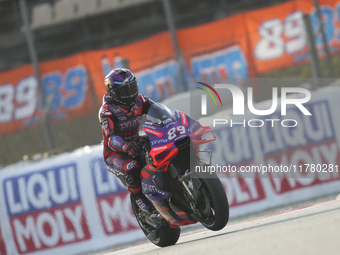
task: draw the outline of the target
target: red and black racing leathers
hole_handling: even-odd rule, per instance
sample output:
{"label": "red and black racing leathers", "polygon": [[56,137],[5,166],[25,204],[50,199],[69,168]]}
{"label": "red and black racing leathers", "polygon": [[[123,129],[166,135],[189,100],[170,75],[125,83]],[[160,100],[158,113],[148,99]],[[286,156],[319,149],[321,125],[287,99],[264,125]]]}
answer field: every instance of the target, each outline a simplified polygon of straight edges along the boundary
{"label": "red and black racing leathers", "polygon": [[110,96],[107,93],[103,98],[103,104],[99,111],[99,120],[101,124],[104,138],[103,142],[104,144],[103,149],[104,159],[107,165],[112,168],[127,174],[127,181],[128,189],[131,193],[136,194],[141,191],[140,172],[142,168],[139,163],[128,155],[126,148],[130,143],[139,140],[139,127],[142,119],[142,115],[147,113],[150,107],[154,102],[143,95],[138,95],[135,100],[135,104],[129,108],[131,110],[126,110],[120,106],[115,104]]}

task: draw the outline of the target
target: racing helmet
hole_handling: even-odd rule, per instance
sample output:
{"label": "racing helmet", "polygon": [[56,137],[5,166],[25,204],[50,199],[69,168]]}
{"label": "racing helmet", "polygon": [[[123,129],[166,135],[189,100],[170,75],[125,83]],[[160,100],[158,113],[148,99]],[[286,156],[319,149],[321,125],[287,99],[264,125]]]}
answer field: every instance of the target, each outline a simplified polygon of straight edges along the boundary
{"label": "racing helmet", "polygon": [[139,93],[137,81],[133,73],[129,69],[121,68],[116,68],[111,71],[105,78],[105,87],[107,92],[111,97],[115,103],[131,106],[134,104],[135,100]]}

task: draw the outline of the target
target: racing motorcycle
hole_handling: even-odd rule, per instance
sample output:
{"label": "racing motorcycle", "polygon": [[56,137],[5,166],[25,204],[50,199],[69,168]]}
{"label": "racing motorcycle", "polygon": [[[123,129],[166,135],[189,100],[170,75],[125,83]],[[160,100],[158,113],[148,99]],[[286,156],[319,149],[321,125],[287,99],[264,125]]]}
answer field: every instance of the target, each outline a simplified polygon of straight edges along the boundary
{"label": "racing motorcycle", "polygon": [[[205,178],[199,173],[195,172],[195,166],[211,166],[211,151],[198,148],[202,144],[216,140],[215,136],[209,127],[204,127],[181,111],[175,110],[171,111],[159,102],[151,106],[148,112],[146,121],[142,127],[147,136],[142,137],[139,155],[139,159],[144,167],[141,172],[142,191],[153,205],[155,209],[153,213],[147,213],[142,211],[131,196],[132,209],[142,230],[149,240],[156,245],[162,247],[173,245],[178,241],[180,234],[180,226],[190,225],[199,222],[208,229],[216,231],[225,227],[229,219],[229,206],[225,191],[220,181],[216,175],[212,178]],[[108,169],[114,173],[126,187],[125,174],[112,169]],[[208,163],[200,159],[200,153],[210,153],[210,162]],[[209,132],[210,136],[205,137]]]}

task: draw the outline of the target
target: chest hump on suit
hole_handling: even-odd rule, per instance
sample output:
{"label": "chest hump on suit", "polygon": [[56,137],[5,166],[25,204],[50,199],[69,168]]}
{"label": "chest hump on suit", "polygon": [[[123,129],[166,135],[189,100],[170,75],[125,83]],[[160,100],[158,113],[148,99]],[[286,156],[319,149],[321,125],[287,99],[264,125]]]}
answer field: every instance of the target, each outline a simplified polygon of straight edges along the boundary
{"label": "chest hump on suit", "polygon": [[129,111],[125,111],[119,110],[121,111],[116,111],[115,115],[117,119],[119,131],[120,131],[121,135],[125,136],[129,136],[133,135],[138,132],[139,127],[141,122],[142,111],[142,107],[138,107],[138,105],[136,105]]}

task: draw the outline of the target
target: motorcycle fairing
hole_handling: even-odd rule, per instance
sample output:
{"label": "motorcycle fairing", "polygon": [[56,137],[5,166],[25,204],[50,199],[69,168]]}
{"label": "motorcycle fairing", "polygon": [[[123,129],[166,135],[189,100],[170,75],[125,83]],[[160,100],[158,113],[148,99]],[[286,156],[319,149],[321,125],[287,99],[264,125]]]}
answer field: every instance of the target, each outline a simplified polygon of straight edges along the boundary
{"label": "motorcycle fairing", "polygon": [[171,160],[176,156],[180,148],[176,146],[177,142],[188,137],[192,139],[194,147],[199,145],[216,139],[214,135],[213,139],[201,140],[203,134],[211,131],[210,127],[203,127],[197,122],[181,111],[175,110],[171,112],[166,108],[163,112],[162,105],[157,105],[154,110],[160,110],[160,116],[155,111],[152,116],[143,124],[143,129],[150,139],[151,150],[149,154],[152,158],[153,162],[148,164],[142,169],[141,174],[142,191],[145,195],[153,204],[159,212],[168,222],[172,227],[191,224],[198,222],[190,216],[176,205],[173,201],[176,201],[176,194],[171,191],[171,185],[167,181],[170,173],[168,171]]}
{"label": "motorcycle fairing", "polygon": [[[153,123],[149,121],[145,122],[143,126],[143,130],[148,136],[150,140],[150,144],[152,149],[150,153],[154,161],[154,164],[161,164],[167,160],[162,160],[166,155],[171,154],[172,157],[176,155],[178,149],[176,145],[176,142],[187,137],[191,137],[193,141],[193,145],[197,146],[217,139],[209,127],[205,127],[201,126],[198,122],[192,119],[187,115],[181,111],[175,110],[173,113],[174,119],[170,122],[165,125],[161,126],[160,124]],[[213,138],[201,140],[200,136],[208,132],[212,133],[214,137]],[[176,136],[172,136],[172,132],[169,131],[172,129],[174,129],[180,133]]]}
{"label": "motorcycle fairing", "polygon": [[168,176],[168,170],[170,162],[169,160],[166,164],[156,167],[150,163],[145,166],[141,173],[142,193],[148,198],[159,212],[171,225],[176,226],[191,224],[196,222],[191,221],[188,214],[182,210],[174,206],[171,206],[170,202],[173,195],[168,182],[167,184]]}

